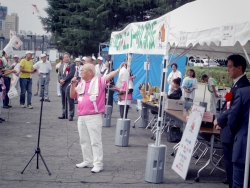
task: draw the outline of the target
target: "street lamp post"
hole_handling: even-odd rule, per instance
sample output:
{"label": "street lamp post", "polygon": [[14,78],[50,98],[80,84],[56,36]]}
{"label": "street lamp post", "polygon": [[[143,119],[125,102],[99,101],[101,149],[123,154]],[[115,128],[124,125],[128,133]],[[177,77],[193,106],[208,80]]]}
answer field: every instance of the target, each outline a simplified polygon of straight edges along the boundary
{"label": "street lamp post", "polygon": [[5,47],[3,46],[4,44],[5,37],[0,37],[1,40],[0,47],[2,49]]}
{"label": "street lamp post", "polygon": [[42,39],[42,54],[44,50],[44,38],[45,36],[43,34]]}

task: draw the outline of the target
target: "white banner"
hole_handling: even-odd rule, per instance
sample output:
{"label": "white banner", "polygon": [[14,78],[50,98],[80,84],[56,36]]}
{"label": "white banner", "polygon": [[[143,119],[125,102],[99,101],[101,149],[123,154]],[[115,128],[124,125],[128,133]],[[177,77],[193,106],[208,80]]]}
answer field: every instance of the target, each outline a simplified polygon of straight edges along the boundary
{"label": "white banner", "polygon": [[13,54],[13,48],[10,42],[4,47],[6,48],[3,49],[9,57],[11,55]]}
{"label": "white banner", "polygon": [[11,82],[11,86],[16,86],[17,82],[19,78],[20,77],[18,77],[14,74],[12,74]]}
{"label": "white banner", "polygon": [[10,41],[12,46],[17,49],[24,43],[16,36],[13,36]]}
{"label": "white banner", "polygon": [[169,28],[170,20],[170,15],[165,15],[157,19],[144,22],[131,23],[124,29],[122,31],[112,32],[110,41],[109,54],[120,54],[128,53],[151,54],[162,54],[162,55],[166,54],[166,47]]}
{"label": "white banner", "polygon": [[186,178],[193,152],[196,140],[197,140],[198,133],[200,129],[201,124],[205,109],[204,107],[193,105],[192,112],[189,118],[184,131],[183,134],[177,153],[172,166],[172,169],[178,174],[185,180]]}

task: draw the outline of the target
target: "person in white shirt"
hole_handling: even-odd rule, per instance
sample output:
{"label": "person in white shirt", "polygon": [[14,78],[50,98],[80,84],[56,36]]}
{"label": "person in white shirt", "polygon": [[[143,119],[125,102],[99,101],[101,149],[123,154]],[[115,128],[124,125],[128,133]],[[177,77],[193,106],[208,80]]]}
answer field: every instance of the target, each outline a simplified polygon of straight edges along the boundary
{"label": "person in white shirt", "polygon": [[178,67],[176,63],[174,63],[171,65],[172,71],[169,75],[168,78],[169,87],[168,94],[169,95],[173,92],[172,88],[173,80],[177,78],[181,78],[182,80],[182,75],[180,71],[178,71]]}
{"label": "person in white shirt", "polygon": [[[60,66],[61,66],[62,63],[63,65],[63,57],[61,56],[60,55],[59,60],[60,60],[58,64],[57,64],[55,68],[56,68],[56,72],[58,76]],[[57,84],[57,93],[58,97],[61,97],[61,92],[60,85],[58,81],[59,80],[56,80]]]}
{"label": "person in white shirt", "polygon": [[40,97],[42,97],[42,90],[41,86],[44,85],[44,96],[45,102],[50,102],[48,93],[49,91],[50,72],[52,69],[50,62],[46,60],[47,55],[45,54],[41,54],[41,60],[34,65],[33,66],[34,69],[40,71],[38,72],[39,78],[39,88],[41,88],[40,91]]}
{"label": "person in white shirt", "polygon": [[101,77],[102,77],[103,74],[106,68],[104,64],[103,63],[103,58],[102,57],[98,57],[97,61],[98,59],[98,63],[99,64],[95,65],[95,68],[96,76]]}
{"label": "person in white shirt", "polygon": [[74,77],[76,77],[79,82],[81,78],[80,74],[81,64],[80,66],[81,61],[80,58],[76,58],[75,61],[75,73]]}
{"label": "person in white shirt", "polygon": [[210,77],[205,74],[202,76],[202,80],[205,82],[207,82],[208,89],[211,95],[210,100],[210,112],[213,112],[211,113],[216,114],[216,107],[219,96],[218,91],[217,83],[214,78]]}
{"label": "person in white shirt", "polygon": [[[20,69],[19,56],[17,55],[12,56],[15,58],[13,58],[14,62],[11,66],[11,68],[15,70],[17,72],[15,74],[19,79]],[[15,85],[17,92],[18,90],[19,80],[16,84],[16,87]]]}
{"label": "person in white shirt", "polygon": [[184,78],[182,85],[182,87],[184,91],[183,94],[184,92],[184,97],[185,101],[192,102],[193,102],[193,101],[195,97],[195,91],[198,87],[198,83],[195,75],[195,71],[193,69],[189,69],[187,73],[188,75],[188,76]]}

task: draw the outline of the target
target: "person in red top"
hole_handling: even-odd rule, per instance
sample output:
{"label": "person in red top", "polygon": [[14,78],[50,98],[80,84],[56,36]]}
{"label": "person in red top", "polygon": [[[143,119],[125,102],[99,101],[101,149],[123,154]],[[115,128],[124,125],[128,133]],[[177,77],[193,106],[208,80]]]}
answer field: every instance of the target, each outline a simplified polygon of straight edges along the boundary
{"label": "person in red top", "polygon": [[76,164],[76,167],[81,168],[89,167],[93,167],[91,172],[97,173],[103,170],[103,159],[102,136],[102,115],[105,111],[105,88],[109,81],[115,76],[119,73],[120,69],[111,72],[104,77],[100,77],[96,76],[95,71],[94,65],[90,64],[91,58],[87,57],[85,61],[87,63],[81,67],[81,79],[76,88],[76,83],[78,82],[76,76],[71,80],[70,97],[78,99],[78,128],[80,139],[80,143],[82,151],[83,157],[83,162],[79,164]]}

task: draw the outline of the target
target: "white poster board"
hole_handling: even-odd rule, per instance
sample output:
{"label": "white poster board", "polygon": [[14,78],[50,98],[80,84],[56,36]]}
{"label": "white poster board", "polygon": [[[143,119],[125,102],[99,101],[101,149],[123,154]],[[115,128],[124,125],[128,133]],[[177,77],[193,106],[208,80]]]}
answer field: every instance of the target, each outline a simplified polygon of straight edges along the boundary
{"label": "white poster board", "polygon": [[148,62],[144,62],[144,70],[150,70],[150,63]]}
{"label": "white poster board", "polygon": [[187,33],[185,32],[180,32],[179,44],[177,45],[180,47],[186,47],[187,37]]}
{"label": "white poster board", "polygon": [[193,105],[192,111],[191,115],[190,115],[184,131],[183,134],[180,144],[179,148],[175,157],[172,167],[173,170],[185,180],[186,178],[193,152],[195,144],[200,128],[205,109],[204,107]]}
{"label": "white poster board", "polygon": [[229,25],[227,25],[221,26],[221,46],[232,46],[234,45],[235,37],[235,25],[233,24]]}

